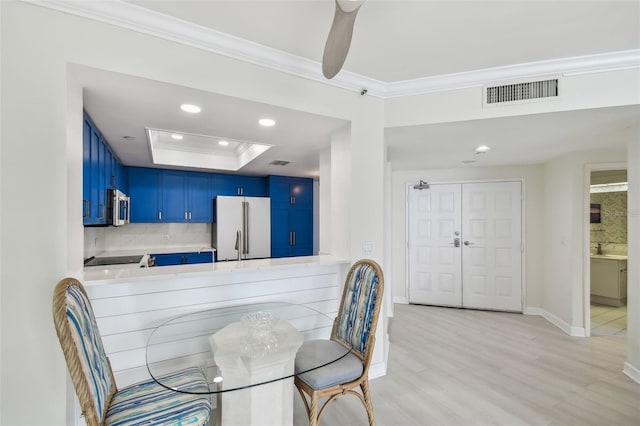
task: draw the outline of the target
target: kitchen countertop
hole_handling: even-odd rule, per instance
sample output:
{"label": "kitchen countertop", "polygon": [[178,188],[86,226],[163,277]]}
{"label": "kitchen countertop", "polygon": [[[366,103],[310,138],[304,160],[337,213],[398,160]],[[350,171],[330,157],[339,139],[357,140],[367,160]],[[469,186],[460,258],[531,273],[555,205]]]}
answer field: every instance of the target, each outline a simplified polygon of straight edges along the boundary
{"label": "kitchen countertop", "polygon": [[595,259],[599,259],[620,260],[628,260],[628,256],[626,255],[609,254],[601,255],[591,254],[590,257]]}
{"label": "kitchen countertop", "polygon": [[[320,265],[318,266],[329,265],[348,264],[346,260],[329,255],[278,258],[258,259],[245,260],[169,266],[141,267],[137,264],[98,266],[84,267],[84,286],[150,280],[161,278],[168,278],[178,276],[183,277],[187,275],[204,275],[214,273],[250,272],[268,269]],[[100,256],[109,255],[123,255],[140,254],[144,250],[110,252],[106,254],[101,253]],[[184,248],[174,249],[166,251],[170,253],[190,251]],[[160,253],[156,249],[149,253]]]}

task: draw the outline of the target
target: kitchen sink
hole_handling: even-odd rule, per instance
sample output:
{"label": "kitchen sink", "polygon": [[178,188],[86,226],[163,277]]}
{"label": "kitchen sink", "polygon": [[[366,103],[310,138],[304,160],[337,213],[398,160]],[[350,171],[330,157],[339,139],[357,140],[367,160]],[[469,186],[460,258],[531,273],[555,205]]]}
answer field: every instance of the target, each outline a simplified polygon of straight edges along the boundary
{"label": "kitchen sink", "polygon": [[130,255],[128,256],[119,256],[97,257],[91,257],[85,260],[84,266],[99,266],[108,265],[127,264],[131,264],[140,263],[144,255]]}

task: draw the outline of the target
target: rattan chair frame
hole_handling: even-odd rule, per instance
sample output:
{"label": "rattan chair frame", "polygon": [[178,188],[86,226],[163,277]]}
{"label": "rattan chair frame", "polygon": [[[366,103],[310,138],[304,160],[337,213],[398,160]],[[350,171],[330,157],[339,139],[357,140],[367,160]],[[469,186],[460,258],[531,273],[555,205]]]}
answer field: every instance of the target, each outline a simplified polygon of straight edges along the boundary
{"label": "rattan chair frame", "polygon": [[[337,318],[334,321],[330,339],[339,343],[347,348],[363,362],[363,371],[361,376],[352,381],[317,390],[312,388],[298,376],[294,378],[294,383],[304,403],[310,426],[318,426],[320,419],[326,408],[340,396],[350,394],[357,396],[364,406],[366,410],[370,426],[375,426],[375,421],[368,380],[368,373],[375,343],[375,334],[379,314],[383,299],[384,279],[382,269],[375,261],[368,259],[362,259],[352,265],[347,274]],[[356,269],[363,264],[373,267],[378,277],[378,292],[374,307],[371,324],[364,355],[353,349],[337,338],[338,319],[344,307],[348,283]],[[328,398],[318,411],[319,400],[329,397]],[[356,391],[356,387],[360,387],[361,393]]]}
{"label": "rattan chair frame", "polygon": [[111,404],[112,399],[117,391],[114,375],[108,357],[109,369],[109,373],[112,384],[112,391],[108,396],[102,415],[99,416],[89,390],[89,385],[86,377],[82,370],[79,355],[79,350],[73,340],[66,312],[66,297],[67,289],[72,286],[76,286],[80,290],[90,303],[88,296],[82,284],[77,280],[73,278],[63,278],[56,286],[53,297],[53,317],[56,330],[71,378],[74,385],[87,426],[99,426],[104,424],[108,408]]}

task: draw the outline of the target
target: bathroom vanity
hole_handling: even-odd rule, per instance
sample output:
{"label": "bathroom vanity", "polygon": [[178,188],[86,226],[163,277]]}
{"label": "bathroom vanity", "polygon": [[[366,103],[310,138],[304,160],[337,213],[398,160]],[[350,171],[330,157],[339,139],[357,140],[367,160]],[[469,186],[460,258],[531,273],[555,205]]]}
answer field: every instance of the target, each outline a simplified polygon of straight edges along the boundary
{"label": "bathroom vanity", "polygon": [[626,305],[627,299],[627,256],[617,255],[591,255],[591,302],[613,306],[622,306]]}

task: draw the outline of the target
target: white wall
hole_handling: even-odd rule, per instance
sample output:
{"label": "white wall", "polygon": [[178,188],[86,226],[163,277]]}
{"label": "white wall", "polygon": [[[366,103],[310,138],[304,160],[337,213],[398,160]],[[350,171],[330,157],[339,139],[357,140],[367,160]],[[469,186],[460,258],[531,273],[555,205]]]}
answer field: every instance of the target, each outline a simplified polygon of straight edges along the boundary
{"label": "white wall", "polygon": [[[351,163],[350,146],[351,133],[350,125],[346,125],[334,133],[331,137],[330,156],[331,162],[330,175],[329,179],[321,177],[325,182],[330,181],[330,188],[328,192],[329,197],[330,219],[331,228],[329,252],[336,256],[344,258],[350,258],[350,250],[349,246],[350,240],[349,224],[350,220],[348,213],[351,207],[350,202],[351,187],[350,178]],[[327,192],[322,193],[326,196]],[[323,203],[324,199],[319,202]]]}
{"label": "white wall", "polygon": [[331,147],[328,147],[320,152],[319,161],[319,189],[318,193],[319,211],[319,253],[322,254],[330,253],[332,245],[331,236],[332,223],[331,212]]}
{"label": "white wall", "polygon": [[562,76],[560,98],[554,100],[511,105],[482,107],[482,87],[477,87],[389,99],[385,104],[385,127],[391,127],[446,122],[550,112],[624,105],[635,105],[640,103],[640,69],[627,70],[568,76]]}
{"label": "white wall", "polygon": [[[51,320],[51,295],[56,282],[70,273],[78,274],[78,267],[69,268],[68,264],[81,265],[83,254],[83,231],[81,225],[81,184],[68,184],[67,169],[72,168],[70,176],[79,176],[80,161],[69,164],[69,157],[81,152],[81,130],[67,131],[66,120],[70,103],[68,76],[68,64],[77,64],[109,70],[347,120],[353,124],[349,146],[353,149],[369,149],[368,154],[348,158],[346,184],[335,188],[350,187],[372,177],[372,184],[380,187],[383,167],[382,115],[383,101],[231,59],[142,34],[20,2],[1,1],[2,102],[2,113],[1,203],[3,207],[0,242],[2,246],[1,364],[2,408],[0,423],[10,425],[35,424],[66,425],[66,369]],[[360,252],[360,240],[375,242],[374,256],[380,259],[383,223],[381,194],[363,190],[342,214],[348,245],[358,240],[357,247],[347,247],[348,259]],[[34,383],[38,384],[38,411],[33,411]],[[36,251],[47,254],[38,258],[37,269],[30,258]],[[60,200],[69,199],[68,205]]]}
{"label": "white wall", "polygon": [[524,179],[525,203],[526,203],[524,212],[526,224],[524,229],[525,237],[526,263],[524,264],[526,285],[526,307],[540,307],[542,303],[542,284],[543,280],[542,271],[539,266],[543,259],[543,243],[540,231],[543,226],[542,218],[543,208],[543,186],[542,167],[537,165],[514,167],[494,167],[488,168],[474,167],[444,170],[431,170],[393,171],[392,176],[392,251],[393,291],[396,302],[407,302],[407,292],[408,278],[406,274],[407,261],[406,256],[406,191],[407,185],[417,183],[421,179],[431,183],[444,182],[453,182],[500,179]]}
{"label": "white wall", "polygon": [[628,244],[628,253],[629,257],[627,281],[627,306],[633,306],[637,309],[628,309],[627,326],[627,363],[624,370],[636,380],[640,383],[640,262],[637,261],[640,257],[640,225],[640,131],[636,127],[633,139],[628,142],[628,233],[629,237]]}
{"label": "white wall", "polygon": [[549,162],[544,167],[544,291],[543,308],[568,326],[572,333],[579,335],[584,334],[585,323],[584,318],[584,264],[589,241],[585,232],[588,201],[585,197],[585,189],[591,182],[585,178],[585,164],[626,162],[626,150],[597,150],[571,153]]}

